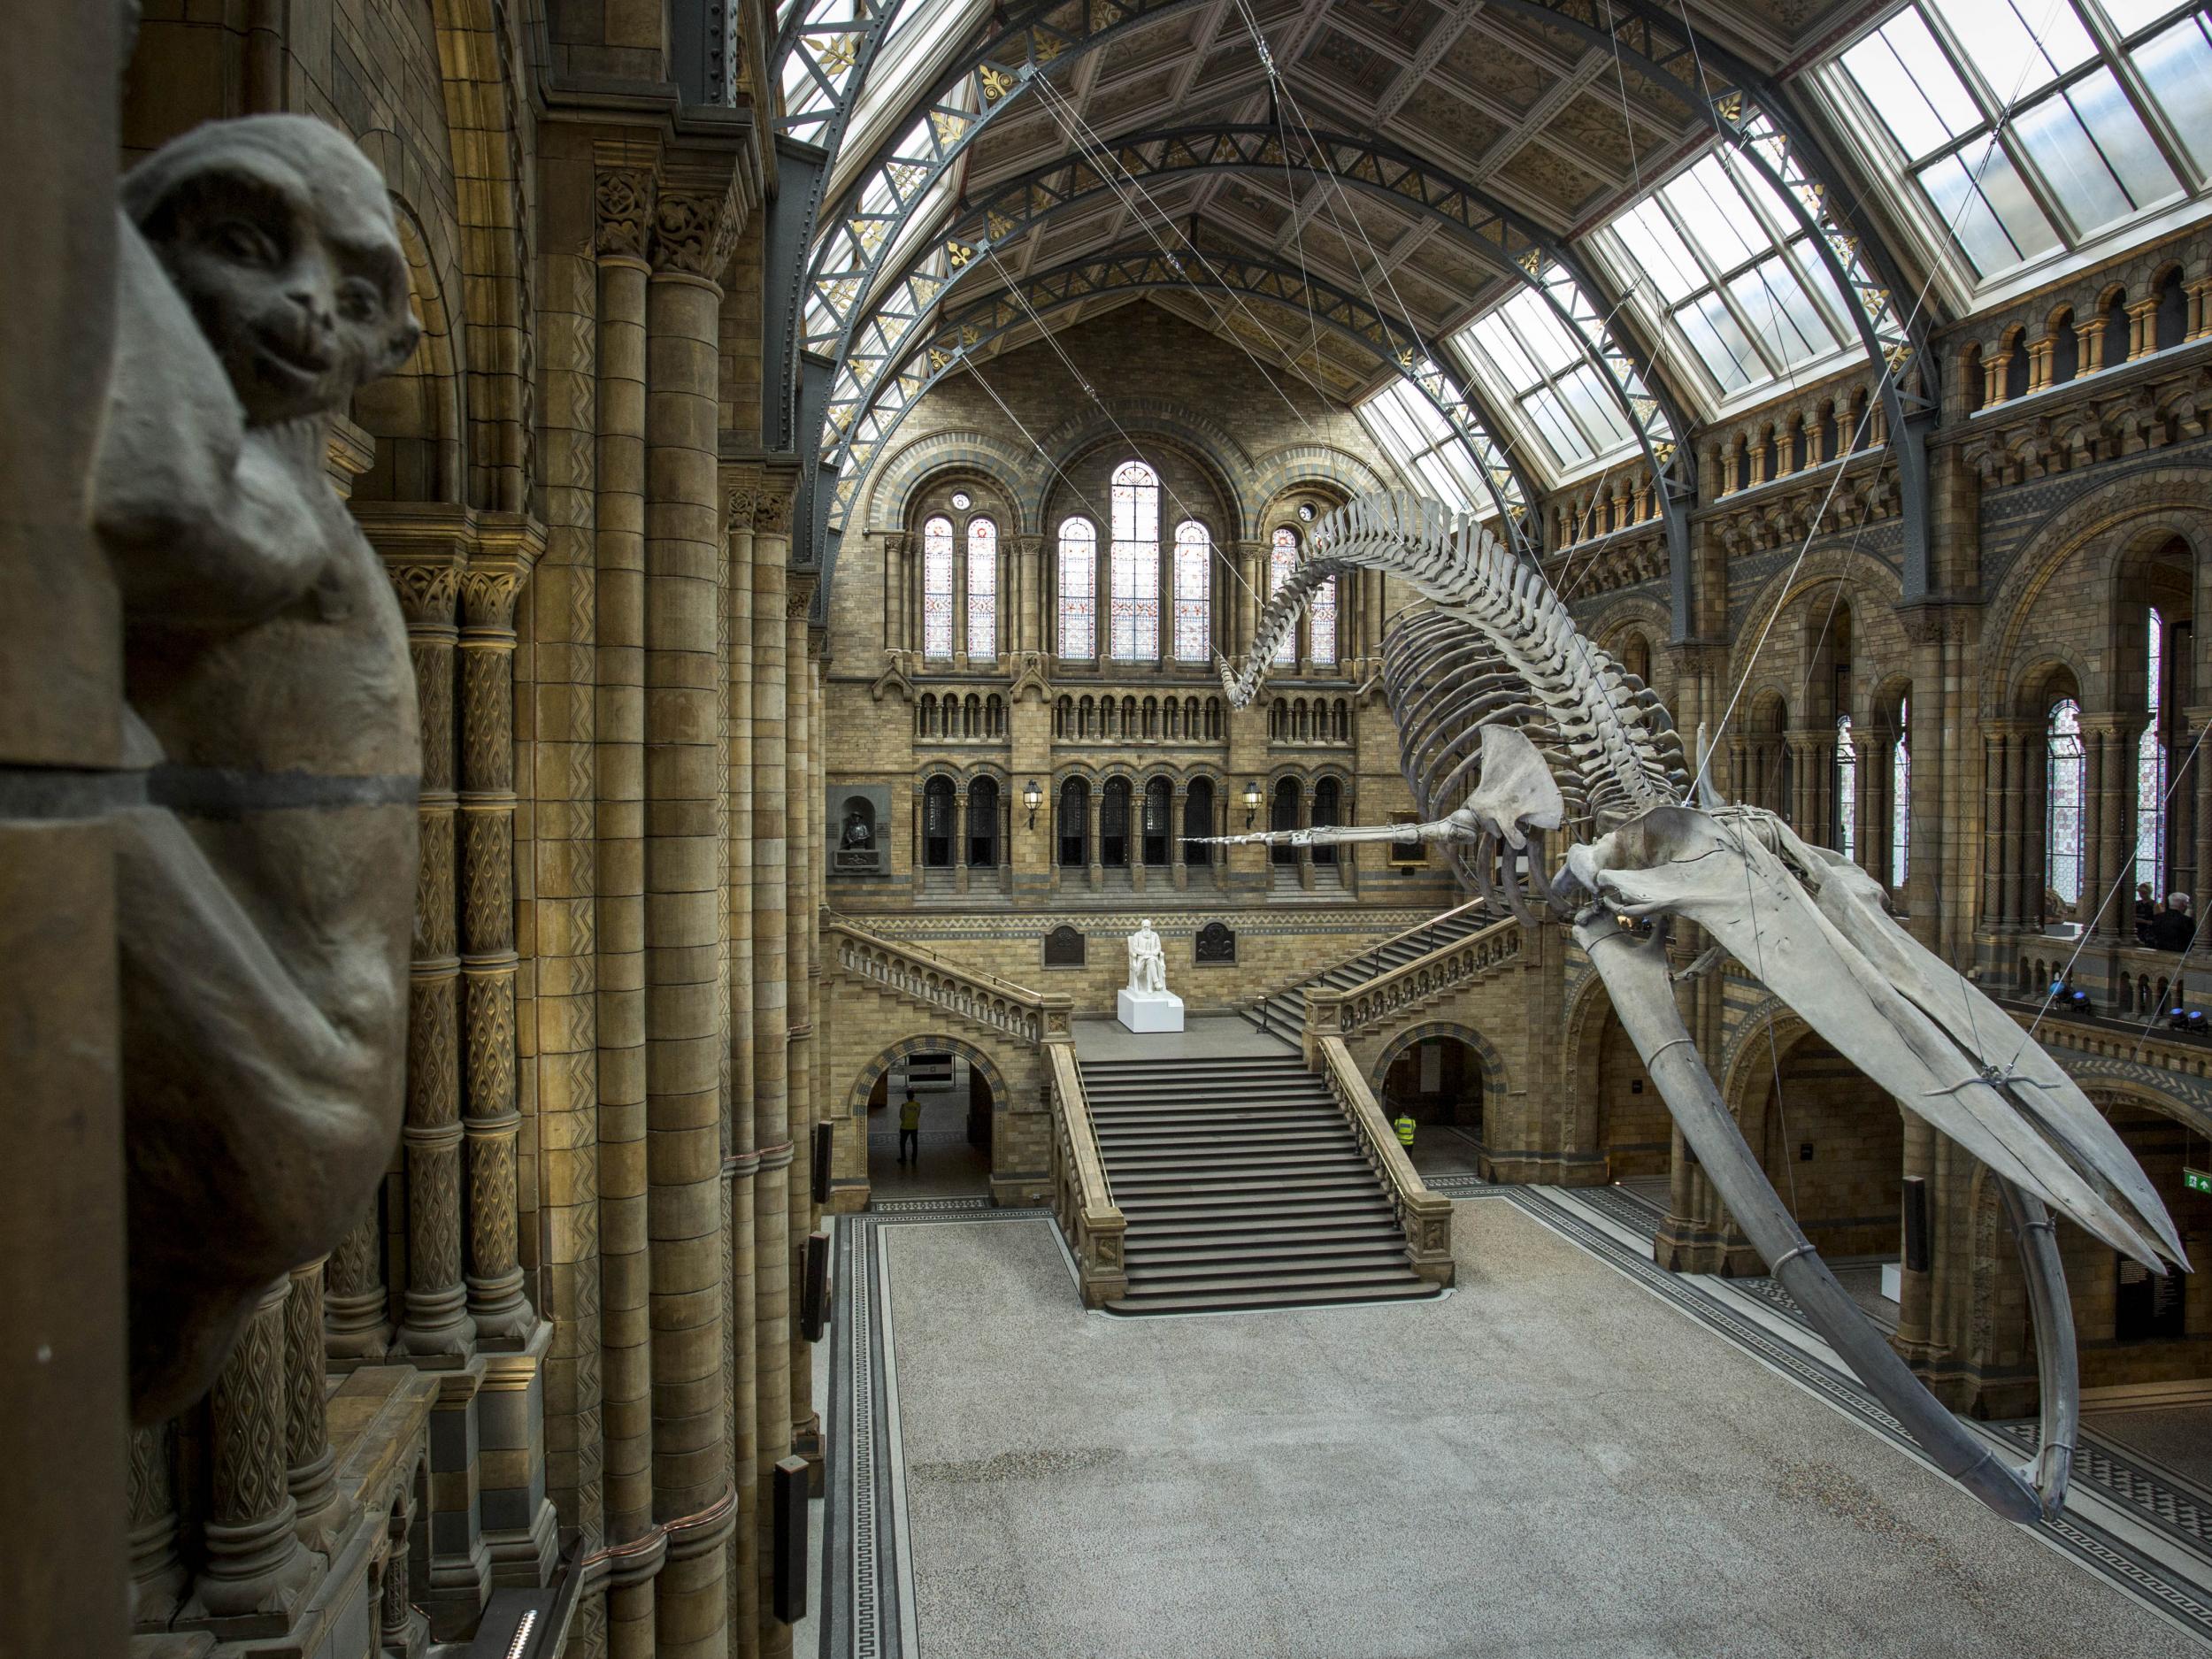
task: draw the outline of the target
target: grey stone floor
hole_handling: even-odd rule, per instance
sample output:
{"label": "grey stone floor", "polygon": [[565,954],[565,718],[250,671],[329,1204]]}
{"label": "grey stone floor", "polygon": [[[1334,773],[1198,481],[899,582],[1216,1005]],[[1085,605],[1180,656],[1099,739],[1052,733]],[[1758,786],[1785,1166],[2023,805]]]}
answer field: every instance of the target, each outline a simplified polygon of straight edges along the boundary
{"label": "grey stone floor", "polygon": [[2132,1451],[2187,1478],[2200,1487],[2212,1491],[2212,1437],[2207,1434],[2208,1413],[2203,1405],[2089,1411],[2085,1419],[2090,1426],[2127,1451]]}
{"label": "grey stone floor", "polygon": [[1185,1031],[1179,1033],[1135,1033],[1113,1018],[1079,1018],[1071,1021],[1071,1033],[1079,1059],[1086,1061],[1157,1060],[1245,1056],[1279,1058],[1296,1052],[1295,1042],[1262,1033],[1252,1025],[1236,1014],[1187,1014]]}
{"label": "grey stone floor", "polygon": [[2152,1659],[2204,1652],[2194,1641],[1500,1200],[1460,1204],[1461,1289],[1436,1303],[1205,1318],[1124,1320],[1079,1311],[1048,1224],[929,1225],[886,1230],[919,1642],[928,1659],[1035,1653],[1062,1659],[1483,1655],[1756,1655]]}

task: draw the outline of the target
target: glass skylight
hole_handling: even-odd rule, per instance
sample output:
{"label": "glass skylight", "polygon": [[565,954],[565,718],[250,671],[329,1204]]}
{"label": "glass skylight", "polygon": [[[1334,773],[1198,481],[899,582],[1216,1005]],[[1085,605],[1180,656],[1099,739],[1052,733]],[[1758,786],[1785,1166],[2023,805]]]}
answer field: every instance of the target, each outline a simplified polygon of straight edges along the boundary
{"label": "glass skylight", "polygon": [[1984,280],[2085,241],[2202,186],[2212,155],[2212,41],[2202,9],[2142,0],[1916,0],[1844,51],[1838,61],[1893,166],[1916,182],[1944,233]]}
{"label": "glass skylight", "polygon": [[1355,410],[1376,442],[1388,454],[1408,482],[1419,490],[1457,509],[1488,518],[1496,517],[1497,504],[1484,484],[1471,455],[1444,416],[1418,388],[1402,379],[1394,379]]}
{"label": "glass skylight", "polygon": [[1635,445],[1636,438],[1613,390],[1586,355],[1581,343],[1538,290],[1525,288],[1454,335],[1449,342],[1465,365],[1507,396],[1527,431],[1539,439],[1553,477],[1606,464]]}
{"label": "glass skylight", "polygon": [[1767,385],[1855,342],[1847,309],[1810,235],[1799,230],[1789,208],[1757,173],[1732,152],[1715,150],[1617,215],[1608,226],[1636,282],[1673,326],[1723,399]]}

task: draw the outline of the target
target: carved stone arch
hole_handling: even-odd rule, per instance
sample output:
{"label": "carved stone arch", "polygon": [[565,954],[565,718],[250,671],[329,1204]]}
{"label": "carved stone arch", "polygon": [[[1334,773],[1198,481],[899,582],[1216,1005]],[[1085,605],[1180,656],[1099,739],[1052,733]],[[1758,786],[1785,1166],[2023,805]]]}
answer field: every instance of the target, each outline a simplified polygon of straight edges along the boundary
{"label": "carved stone arch", "polygon": [[[1730,685],[1739,682],[1755,656],[1770,657],[1777,640],[1784,636],[1780,620],[1770,630],[1766,621],[1777,610],[1802,603],[1809,595],[1817,593],[1824,603],[1834,583],[1843,581],[1844,602],[1852,606],[1855,624],[1869,628],[1868,643],[1903,658],[1909,644],[1893,613],[1902,595],[1899,574],[1880,559],[1846,544],[1812,551],[1793,572],[1786,565],[1756,590],[1744,610],[1729,668]],[[1803,700],[1792,695],[1792,703]]]}
{"label": "carved stone arch", "polygon": [[1651,672],[1646,680],[1666,699],[1677,679],[1673,658],[1667,647],[1673,628],[1670,607],[1647,595],[1612,595],[1583,622],[1584,634],[1625,669],[1628,665],[1621,647],[1630,634],[1640,634],[1648,648]]}
{"label": "carved stone arch", "polygon": [[1594,1122],[1586,1130],[1581,1119],[1586,1111],[1594,1114],[1598,1103],[1596,1095],[1607,1018],[1613,1007],[1601,975],[1591,970],[1570,996],[1563,1025],[1563,1068],[1562,1145],[1578,1147],[1594,1142],[1597,1132]]}
{"label": "carved stone arch", "polygon": [[1267,452],[1246,476],[1240,505],[1248,523],[1263,526],[1276,503],[1287,495],[1302,489],[1324,492],[1345,501],[1386,490],[1390,485],[1362,458],[1327,443],[1299,442]]}
{"label": "carved stone arch", "polygon": [[1512,1087],[1505,1056],[1479,1030],[1452,1021],[1423,1022],[1399,1033],[1381,1050],[1369,1069],[1369,1086],[1379,1100],[1385,1079],[1394,1063],[1417,1044],[1431,1038],[1456,1039],[1476,1053],[1481,1064],[1486,1122],[1494,1121],[1492,1109],[1502,1107]]}
{"label": "carved stone arch", "polygon": [[917,1053],[956,1053],[967,1060],[971,1066],[981,1074],[992,1092],[994,1112],[1007,1110],[1012,1096],[1002,1070],[985,1050],[968,1041],[947,1035],[926,1033],[903,1039],[882,1051],[862,1070],[849,1093],[847,1116],[864,1118],[872,1088],[897,1062]]}
{"label": "carved stone arch", "polygon": [[2078,703],[2084,699],[2092,682],[2086,665],[2071,649],[2049,647],[2039,649],[2034,657],[2021,666],[2009,688],[2009,693],[1993,713],[2009,713],[2022,718],[2044,719],[2054,703],[2062,696],[2073,696]]}
{"label": "carved stone arch", "polygon": [[[2045,550],[2014,559],[1986,608],[1982,628],[1984,673],[1982,704],[1984,714],[1994,715],[2005,706],[2004,690],[2014,681],[2015,664],[2039,635],[2033,618],[2039,595],[2076,556],[2108,537],[2097,580],[2108,589],[2118,559],[2141,538],[2160,531],[2184,541],[2200,563],[2212,547],[2212,467],[2176,465],[2123,481],[2096,486],[2047,517],[2023,537],[2023,547]],[[2078,676],[2085,690],[2091,680]]]}
{"label": "carved stone arch", "polygon": [[904,526],[907,508],[933,476],[957,468],[993,479],[1006,502],[1009,523],[1002,526],[1002,534],[1035,534],[1036,519],[1024,514],[1040,473],[1049,471],[1029,451],[977,429],[961,428],[930,432],[901,446],[871,473],[864,495],[849,521],[871,534],[894,533]]}
{"label": "carved stone arch", "polygon": [[995,761],[979,760],[971,764],[956,777],[956,788],[962,793],[967,793],[975,780],[987,779],[997,784],[1003,798],[1010,787],[1010,775],[1004,766]]}
{"label": "carved stone arch", "polygon": [[912,479],[896,504],[899,511],[898,527],[915,526],[924,516],[924,497],[948,486],[964,487],[975,498],[972,505],[963,512],[965,518],[982,517],[991,518],[999,526],[1002,535],[1016,533],[1012,527],[1020,524],[1019,488],[992,470],[964,458],[942,458]]}
{"label": "carved stone arch", "polygon": [[[1056,492],[1068,489],[1064,476],[1099,449],[1127,449],[1133,444],[1148,458],[1161,447],[1172,449],[1204,479],[1219,514],[1224,540],[1245,540],[1250,532],[1240,522],[1240,495],[1233,480],[1252,464],[1243,446],[1216,420],[1179,403],[1151,397],[1110,400],[1111,418],[1094,406],[1064,422],[1039,438],[1039,445],[1056,465],[1038,467],[1027,480],[1032,493],[1023,504],[1025,513],[1035,524],[1056,524],[1069,511],[1090,510],[1055,507]],[[1163,530],[1171,535],[1171,524],[1182,514],[1164,497],[1162,504]]]}
{"label": "carved stone arch", "polygon": [[1811,1033],[1811,1028],[1799,1014],[1778,1000],[1770,998],[1739,1025],[1729,1045],[1721,1095],[1756,1160],[1764,1163],[1765,1117],[1778,1068],[1787,1061],[1796,1044]]}
{"label": "carved stone arch", "polygon": [[529,239],[536,219],[521,129],[525,61],[516,11],[496,0],[432,0],[448,128],[451,138],[464,288],[472,301],[462,320],[471,343],[472,376],[469,500],[474,504],[510,513],[527,511],[534,479],[535,407],[534,258]]}
{"label": "carved stone arch", "polygon": [[407,267],[410,303],[423,330],[417,349],[399,372],[356,393],[350,416],[376,442],[369,470],[355,480],[350,495],[358,500],[462,503],[468,480],[466,342],[457,330],[449,295],[456,291],[458,273],[437,260],[431,229],[409,200],[395,193],[390,199]]}

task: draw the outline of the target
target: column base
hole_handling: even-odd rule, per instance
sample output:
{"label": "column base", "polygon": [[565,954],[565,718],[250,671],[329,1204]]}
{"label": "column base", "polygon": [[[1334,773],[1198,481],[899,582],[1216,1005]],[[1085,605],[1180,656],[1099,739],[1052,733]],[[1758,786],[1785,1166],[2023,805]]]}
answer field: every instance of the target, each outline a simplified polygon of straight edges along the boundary
{"label": "column base", "polygon": [[202,1530],[209,1558],[195,1580],[192,1594],[177,1621],[178,1627],[209,1629],[226,1640],[283,1633],[323,1577],[324,1563],[303,1546],[296,1534],[296,1511],[288,1494],[275,1512],[252,1522],[238,1525],[208,1522]]}
{"label": "column base", "polygon": [[518,1266],[492,1279],[466,1279],[466,1308],[479,1344],[511,1349],[526,1346],[539,1324],[538,1316],[523,1293],[523,1272]]}
{"label": "column base", "polygon": [[412,1358],[445,1359],[457,1364],[465,1363],[474,1356],[476,1343],[475,1326],[466,1312],[466,1293],[457,1285],[449,1290],[420,1294],[411,1290],[405,1295],[403,1317],[391,1351]]}
{"label": "column base", "polygon": [[288,1484],[296,1507],[296,1533],[306,1548],[326,1556],[332,1553],[337,1535],[352,1518],[353,1506],[338,1492],[334,1478],[336,1455],[327,1444],[311,1463],[288,1471]]}
{"label": "column base", "polygon": [[810,1498],[824,1496],[825,1461],[825,1444],[819,1411],[810,1411],[805,1418],[795,1421],[793,1427],[793,1453],[805,1461],[809,1467],[809,1490]]}

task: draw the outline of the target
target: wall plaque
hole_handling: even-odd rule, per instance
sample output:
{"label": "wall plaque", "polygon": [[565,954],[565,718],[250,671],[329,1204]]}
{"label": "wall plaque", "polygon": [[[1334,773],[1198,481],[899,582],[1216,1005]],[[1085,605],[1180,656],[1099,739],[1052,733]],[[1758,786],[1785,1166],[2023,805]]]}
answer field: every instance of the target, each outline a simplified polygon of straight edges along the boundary
{"label": "wall plaque", "polygon": [[1194,939],[1194,960],[1197,965],[1233,964],[1237,959],[1236,933],[1225,924],[1217,921],[1208,923],[1199,929]]}
{"label": "wall plaque", "polygon": [[1054,929],[1045,936],[1043,943],[1043,965],[1047,967],[1082,967],[1086,960],[1086,940],[1084,935],[1073,926],[1064,925]]}

